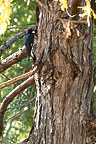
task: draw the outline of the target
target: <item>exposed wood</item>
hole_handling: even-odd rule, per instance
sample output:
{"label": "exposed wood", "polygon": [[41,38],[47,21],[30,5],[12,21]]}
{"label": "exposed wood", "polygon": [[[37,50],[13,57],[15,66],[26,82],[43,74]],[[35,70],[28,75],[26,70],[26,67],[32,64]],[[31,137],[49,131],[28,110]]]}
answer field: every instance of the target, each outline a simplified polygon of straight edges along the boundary
{"label": "exposed wood", "polygon": [[33,71],[32,69],[31,71],[19,76],[9,80],[8,81],[1,84],[0,85],[0,89],[1,89],[15,83],[21,80],[26,79],[31,76],[36,72],[37,68],[37,67],[38,66],[34,67]]}
{"label": "exposed wood", "polygon": [[[9,48],[11,44],[15,41],[16,41],[24,36],[27,29],[25,29],[25,30],[10,38],[10,39],[3,43],[4,44],[0,46],[0,57],[4,51],[8,48]],[[29,28],[36,29],[36,26],[34,25]]]}

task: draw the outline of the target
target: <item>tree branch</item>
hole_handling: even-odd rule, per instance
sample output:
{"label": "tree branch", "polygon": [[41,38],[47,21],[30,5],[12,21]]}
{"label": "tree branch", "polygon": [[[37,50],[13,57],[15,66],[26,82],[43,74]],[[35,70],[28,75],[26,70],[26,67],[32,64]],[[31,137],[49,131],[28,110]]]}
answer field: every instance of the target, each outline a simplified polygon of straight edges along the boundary
{"label": "tree branch", "polygon": [[9,103],[21,92],[26,88],[35,82],[34,81],[33,75],[31,78],[30,76],[27,80],[22,83],[9,93],[2,103],[0,110],[0,136],[1,136],[3,128],[3,120],[4,114],[6,110]]}
{"label": "tree branch", "polygon": [[[0,74],[8,80],[11,80],[9,77],[2,73]],[[25,96],[28,100],[29,98],[29,97],[25,95],[26,94],[22,92],[23,96]],[[14,88],[18,85],[14,84]]]}
{"label": "tree branch", "polygon": [[8,81],[1,84],[0,85],[0,89],[1,89],[15,83],[18,81],[25,79],[26,79],[31,76],[36,72],[37,68],[38,67],[34,67],[33,71],[32,69],[31,71],[19,76],[9,80]]}
{"label": "tree branch", "polygon": [[0,63],[0,72],[2,72],[14,64],[15,64],[25,58],[27,55],[25,48],[25,46],[23,46],[20,50],[14,53],[5,59]]}
{"label": "tree branch", "polygon": [[[4,44],[0,46],[0,57],[4,51],[8,48],[9,48],[11,44],[15,41],[16,41],[24,36],[27,29],[25,29],[25,30],[10,38],[10,39],[3,43]],[[33,24],[30,28],[34,29],[35,31],[36,27],[35,24],[34,26]]]}
{"label": "tree branch", "polygon": [[19,26],[14,26],[12,27],[8,27],[7,30],[14,29],[27,29],[27,27]]}
{"label": "tree branch", "polygon": [[0,74],[5,78],[8,80],[10,80],[10,78],[8,78],[8,76],[1,72]]}

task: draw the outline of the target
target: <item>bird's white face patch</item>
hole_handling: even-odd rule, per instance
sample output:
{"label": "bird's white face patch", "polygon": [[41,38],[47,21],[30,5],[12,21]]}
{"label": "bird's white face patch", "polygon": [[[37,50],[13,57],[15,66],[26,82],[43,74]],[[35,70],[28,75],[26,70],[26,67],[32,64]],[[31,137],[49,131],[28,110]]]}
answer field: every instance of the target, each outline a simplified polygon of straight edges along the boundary
{"label": "bird's white face patch", "polygon": [[32,33],[35,33],[35,31],[32,31]]}

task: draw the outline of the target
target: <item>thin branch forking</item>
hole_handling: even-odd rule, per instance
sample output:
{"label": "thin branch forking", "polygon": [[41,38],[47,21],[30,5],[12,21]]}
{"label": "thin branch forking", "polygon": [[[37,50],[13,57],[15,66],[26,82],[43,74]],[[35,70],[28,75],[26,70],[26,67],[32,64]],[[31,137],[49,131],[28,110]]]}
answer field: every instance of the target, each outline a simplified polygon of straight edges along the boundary
{"label": "thin branch forking", "polygon": [[37,68],[38,67],[34,67],[34,69],[29,72],[26,73],[17,77],[7,81],[7,82],[2,83],[4,84],[0,84],[0,89],[4,88],[5,87],[15,83],[21,80],[26,79],[31,76],[36,72]]}
{"label": "thin branch forking", "polygon": [[22,83],[19,85],[13,90],[8,94],[2,103],[0,110],[0,136],[1,136],[3,129],[3,118],[8,105],[9,105],[10,102],[21,92],[29,86],[34,83],[34,79],[32,75],[31,77],[30,77]]}

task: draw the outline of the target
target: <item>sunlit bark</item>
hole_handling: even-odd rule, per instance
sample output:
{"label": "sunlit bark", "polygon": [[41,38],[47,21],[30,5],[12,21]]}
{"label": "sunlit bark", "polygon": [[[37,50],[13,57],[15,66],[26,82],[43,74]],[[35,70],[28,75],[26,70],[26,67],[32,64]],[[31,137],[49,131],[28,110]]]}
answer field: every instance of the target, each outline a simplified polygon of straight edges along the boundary
{"label": "sunlit bark", "polygon": [[[62,23],[49,13],[45,9],[41,8],[40,11],[38,27],[38,39],[36,51],[36,55],[37,59],[43,64],[40,70],[35,76],[36,85],[37,91],[37,98],[35,108],[34,120],[34,124],[31,135],[29,140],[29,144],[71,144],[91,144],[91,140],[90,140],[88,131],[86,127],[86,122],[89,117],[92,118],[93,91],[94,84],[93,79],[94,62],[93,58],[92,39],[92,27],[93,26],[89,27],[85,24],[78,24],[71,22],[67,21],[62,24]],[[56,16],[60,17],[63,19],[65,16],[64,12],[61,12],[58,2],[48,0],[44,1],[42,0],[42,3],[45,4],[52,14],[52,12],[56,14]]]}

